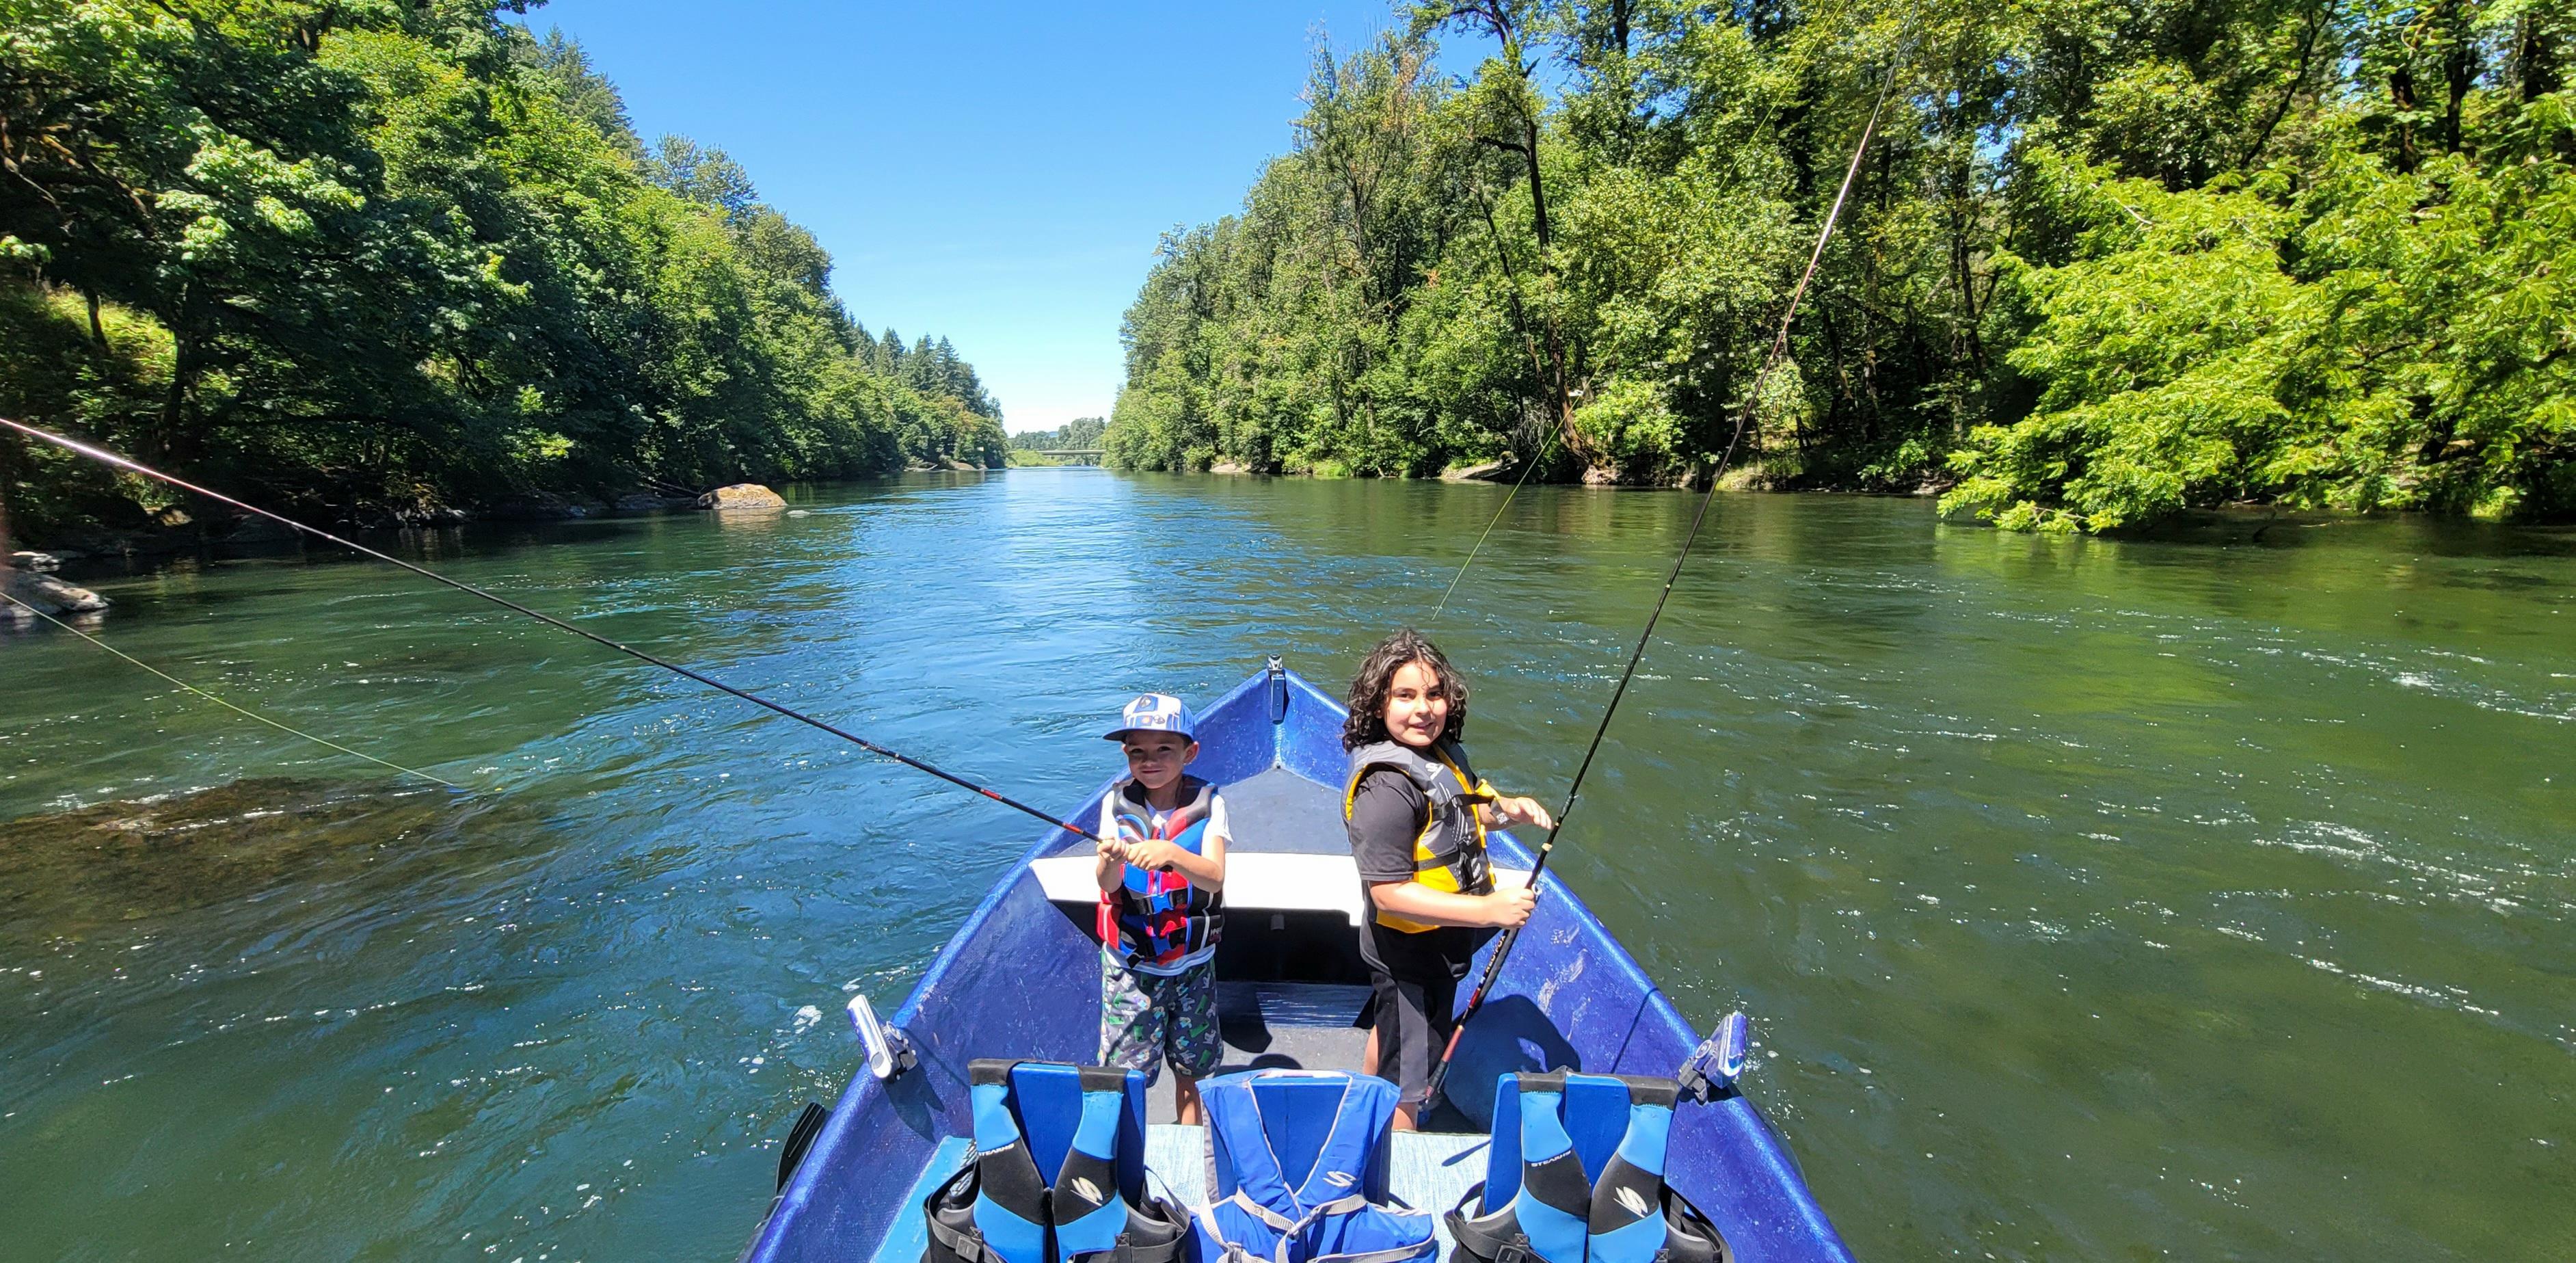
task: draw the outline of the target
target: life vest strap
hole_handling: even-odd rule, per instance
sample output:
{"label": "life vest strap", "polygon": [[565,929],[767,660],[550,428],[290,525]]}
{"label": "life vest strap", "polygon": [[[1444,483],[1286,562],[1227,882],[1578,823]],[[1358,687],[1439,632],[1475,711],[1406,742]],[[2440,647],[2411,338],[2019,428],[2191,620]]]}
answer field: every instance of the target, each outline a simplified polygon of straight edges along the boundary
{"label": "life vest strap", "polygon": [[1436,1250],[1437,1242],[1436,1238],[1422,1243],[1380,1250],[1320,1255],[1314,1256],[1306,1263],[1406,1263],[1410,1260],[1429,1260]]}
{"label": "life vest strap", "polygon": [[1470,1188],[1458,1204],[1445,1217],[1445,1224],[1460,1253],[1484,1263],[1539,1263],[1538,1257],[1530,1248],[1528,1240],[1509,1216],[1499,1213],[1479,1217],[1470,1215],[1471,1208],[1480,1208],[1486,1185],[1480,1181]]}
{"label": "life vest strap", "polygon": [[[934,1212],[925,1216],[928,1234],[934,1246],[933,1258],[942,1250],[965,1263],[1010,1263],[999,1254],[988,1248],[982,1233],[973,1229],[953,1227]],[[975,1168],[971,1164],[932,1195],[931,1204],[935,1209],[943,1200],[949,1200],[959,1181],[971,1180]],[[972,1191],[956,1190],[963,1193],[963,1199],[971,1201]]]}
{"label": "life vest strap", "polygon": [[1294,1232],[1305,1223],[1307,1219],[1292,1219],[1281,1215],[1253,1200],[1239,1191],[1218,1203],[1231,1205],[1283,1233]]}

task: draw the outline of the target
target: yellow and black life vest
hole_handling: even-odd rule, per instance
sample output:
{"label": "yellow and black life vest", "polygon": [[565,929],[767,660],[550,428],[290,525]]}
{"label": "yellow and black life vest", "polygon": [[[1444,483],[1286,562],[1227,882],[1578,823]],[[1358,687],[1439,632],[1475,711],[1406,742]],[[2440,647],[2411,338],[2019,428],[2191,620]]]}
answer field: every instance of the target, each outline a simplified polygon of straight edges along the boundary
{"label": "yellow and black life vest", "polygon": [[[1490,894],[1492,885],[1486,851],[1485,827],[1476,805],[1495,796],[1492,787],[1474,775],[1461,749],[1446,741],[1435,743],[1427,752],[1390,740],[1370,744],[1353,752],[1343,814],[1348,824],[1360,783],[1370,771],[1382,767],[1400,770],[1422,790],[1428,800],[1425,822],[1414,844],[1415,880],[1433,889],[1464,894]],[[1409,933],[1427,931],[1439,927],[1379,910],[1375,913],[1378,925]]]}

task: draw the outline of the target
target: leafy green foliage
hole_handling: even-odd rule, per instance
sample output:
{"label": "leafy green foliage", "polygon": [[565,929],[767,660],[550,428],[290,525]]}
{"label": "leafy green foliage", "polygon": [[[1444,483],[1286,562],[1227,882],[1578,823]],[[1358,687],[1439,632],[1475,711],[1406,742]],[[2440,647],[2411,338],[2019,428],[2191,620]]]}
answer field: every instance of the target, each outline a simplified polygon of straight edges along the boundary
{"label": "leafy green foliage", "polygon": [[[1767,485],[1946,490],[1945,507],[2020,529],[2111,531],[2187,508],[2243,502],[2564,518],[2576,514],[2576,306],[2576,98],[2563,85],[2576,19],[2563,7],[2479,0],[2340,6],[2313,0],[2228,0],[2222,4],[1841,0],[1805,7],[1479,0],[1422,6],[1411,29],[1338,58],[1319,51],[1294,149],[1269,164],[1236,216],[1170,237],[1126,318],[1127,377],[1104,442],[1116,464],[1421,475],[1467,460],[1544,461],[1550,476],[1653,483],[1703,475],[1727,441],[1883,78],[1897,67],[1886,117],[1792,332],[1785,369],[1763,387],[1745,457]],[[1448,80],[1427,70],[1436,37],[1493,53],[1470,77]]]}
{"label": "leafy green foliage", "polygon": [[[648,148],[632,133],[615,90],[559,35],[540,41],[498,17],[524,3],[426,3],[0,0],[0,280],[0,343],[10,415],[69,429],[303,510],[373,517],[542,489],[609,495],[631,486],[854,475],[919,463],[1001,464],[1000,410],[947,341],[881,342],[849,318],[827,288],[832,262],[811,235],[760,201],[748,174],[720,151],[671,136]],[[87,519],[129,524],[158,504],[12,442],[0,442],[0,480],[19,530],[38,534]]]}
{"label": "leafy green foliage", "polygon": [[1104,417],[1075,418],[1056,430],[1019,432],[1011,435],[1010,446],[1013,451],[1087,450],[1100,447],[1106,424]]}

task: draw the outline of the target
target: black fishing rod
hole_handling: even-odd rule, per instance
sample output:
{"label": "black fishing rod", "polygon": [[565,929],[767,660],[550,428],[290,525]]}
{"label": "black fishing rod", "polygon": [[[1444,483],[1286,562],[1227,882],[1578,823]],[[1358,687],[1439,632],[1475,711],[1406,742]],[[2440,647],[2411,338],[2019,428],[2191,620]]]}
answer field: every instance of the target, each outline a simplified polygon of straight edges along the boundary
{"label": "black fishing rod", "polygon": [[[1791,324],[1816,271],[1856,177],[1904,57],[1891,66],[1807,264],[1791,296],[1765,361],[1747,392],[1730,436],[1652,609],[1572,781],[1565,800],[1535,855],[1528,888],[1535,892],[1583,784],[1636,671],[1715,498],[1720,480],[1749,426],[1764,383],[1786,355]],[[1426,1103],[1437,1101],[1467,1024],[1480,1010],[1519,937],[1519,926],[1504,932],[1461,1013],[1427,1085]]]}
{"label": "black fishing rod", "polygon": [[1081,837],[1101,842],[1096,834],[1008,796],[779,703],[629,645],[582,628],[476,586],[190,482],[111,452],[1,416],[0,425],[110,466],[127,470],[279,523],[293,529],[403,569],[686,678],[847,741],[864,750],[935,777]]}

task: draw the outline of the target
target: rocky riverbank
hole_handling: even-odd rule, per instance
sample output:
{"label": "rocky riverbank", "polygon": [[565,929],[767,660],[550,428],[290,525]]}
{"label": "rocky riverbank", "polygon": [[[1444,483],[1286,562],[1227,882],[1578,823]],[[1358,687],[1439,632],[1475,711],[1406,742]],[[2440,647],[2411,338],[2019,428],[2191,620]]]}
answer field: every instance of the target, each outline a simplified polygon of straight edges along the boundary
{"label": "rocky riverbank", "polygon": [[[299,545],[301,533],[273,519],[249,515],[198,518],[176,509],[164,511],[151,526],[121,530],[95,527],[71,530],[42,550],[17,550],[0,563],[0,592],[47,616],[97,613],[110,607],[108,599],[57,577],[67,564],[78,572],[111,571],[121,566],[213,551],[261,552]],[[475,509],[437,506],[383,513],[345,516],[318,526],[330,530],[437,530],[478,522],[540,523],[682,511],[776,511],[786,509],[786,500],[768,487],[741,482],[695,495],[641,488],[606,498],[541,491],[512,496]],[[27,608],[9,603],[0,609],[0,619],[31,621]]]}

